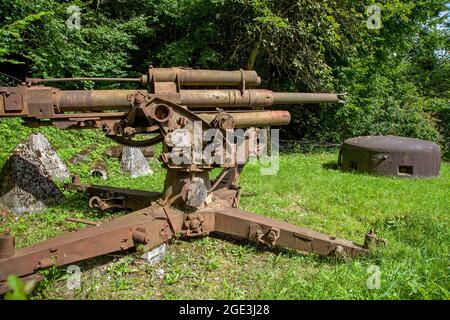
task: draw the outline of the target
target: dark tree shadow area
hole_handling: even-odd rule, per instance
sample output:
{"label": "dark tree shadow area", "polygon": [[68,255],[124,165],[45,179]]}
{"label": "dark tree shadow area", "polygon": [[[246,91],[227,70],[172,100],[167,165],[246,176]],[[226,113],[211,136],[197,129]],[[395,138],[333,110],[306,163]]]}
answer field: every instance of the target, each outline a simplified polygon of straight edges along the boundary
{"label": "dark tree shadow area", "polygon": [[329,162],[322,164],[322,166],[324,169],[337,171],[340,170],[338,163],[335,161],[331,161],[333,162]]}

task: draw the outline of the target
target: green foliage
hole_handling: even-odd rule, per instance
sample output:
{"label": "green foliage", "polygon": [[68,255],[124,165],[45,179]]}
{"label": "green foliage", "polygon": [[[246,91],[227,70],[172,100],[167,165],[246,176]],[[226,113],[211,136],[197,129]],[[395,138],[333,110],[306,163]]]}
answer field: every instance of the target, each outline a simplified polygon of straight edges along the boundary
{"label": "green foliage", "polygon": [[18,61],[14,59],[8,59],[4,57],[8,55],[19,50],[24,40],[21,35],[21,34],[30,24],[46,15],[51,14],[51,12],[40,12],[36,14],[31,14],[24,18],[19,20],[17,20],[10,24],[0,27],[0,63],[20,64],[24,62]]}
{"label": "green foliage", "polygon": [[[153,31],[146,26],[146,22],[143,16],[136,16],[126,21],[111,19],[92,9],[92,3],[76,2],[71,3],[79,6],[81,13],[81,28],[67,28],[66,21],[71,15],[65,11],[70,4],[47,0],[29,1],[18,0],[8,3],[12,10],[8,12],[2,17],[5,21],[16,19],[25,14],[29,15],[25,18],[2,28],[14,35],[14,38],[5,38],[2,44],[9,49],[2,54],[7,58],[9,53],[17,55],[17,63],[27,63],[31,62],[29,71],[33,76],[42,77],[102,76],[115,76],[120,77],[138,74],[131,64],[131,58],[139,48],[136,43],[138,37],[151,35]],[[93,83],[86,82],[83,87],[88,88],[92,87]],[[26,34],[19,34],[25,27],[28,29]],[[40,23],[34,23],[38,18]]]}
{"label": "green foliage", "polygon": [[29,282],[24,283],[21,279],[14,275],[9,275],[7,278],[7,282],[9,286],[12,291],[5,294],[4,299],[7,300],[27,300],[29,295],[31,294],[37,283],[35,280],[27,281]]}

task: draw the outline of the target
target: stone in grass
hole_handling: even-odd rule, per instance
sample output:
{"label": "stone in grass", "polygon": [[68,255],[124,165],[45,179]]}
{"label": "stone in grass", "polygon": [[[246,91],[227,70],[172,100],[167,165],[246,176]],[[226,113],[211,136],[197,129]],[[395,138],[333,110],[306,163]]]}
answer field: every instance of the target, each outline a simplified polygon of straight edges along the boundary
{"label": "stone in grass", "polygon": [[129,172],[132,178],[134,178],[153,174],[153,172],[150,168],[147,160],[144,156],[141,150],[137,148],[124,147],[122,152],[121,159],[121,170],[124,172]]}
{"label": "stone in grass", "polygon": [[162,260],[167,250],[168,246],[165,242],[163,244],[157,247],[150,251],[146,252],[141,255],[141,259],[145,260],[147,262],[152,266],[156,264]]}
{"label": "stone in grass", "polygon": [[55,184],[53,180],[62,180],[70,177],[70,173],[48,141],[42,134],[31,134],[28,138],[19,144],[15,148],[2,169],[0,175],[0,204],[10,211],[18,214],[38,212],[44,210],[49,204],[61,202],[64,198],[62,194]]}

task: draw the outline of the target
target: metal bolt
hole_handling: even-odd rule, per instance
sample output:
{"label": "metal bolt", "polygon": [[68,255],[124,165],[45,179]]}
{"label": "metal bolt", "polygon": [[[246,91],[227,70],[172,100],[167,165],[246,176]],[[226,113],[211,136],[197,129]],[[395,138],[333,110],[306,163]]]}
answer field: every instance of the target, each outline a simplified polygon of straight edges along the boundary
{"label": "metal bolt", "polygon": [[267,236],[268,239],[272,242],[276,240],[276,234],[274,230],[270,230]]}

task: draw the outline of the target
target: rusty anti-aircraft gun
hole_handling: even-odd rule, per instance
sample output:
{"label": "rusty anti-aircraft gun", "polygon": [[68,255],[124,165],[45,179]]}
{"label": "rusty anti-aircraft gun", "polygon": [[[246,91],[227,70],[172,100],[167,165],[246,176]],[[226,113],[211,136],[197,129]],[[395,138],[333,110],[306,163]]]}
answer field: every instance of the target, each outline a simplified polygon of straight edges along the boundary
{"label": "rusty anti-aircraft gun", "polygon": [[[123,145],[135,147],[144,147],[162,142],[163,149],[160,159],[167,172],[163,193],[82,184],[76,175],[69,188],[87,192],[91,197],[88,203],[103,210],[111,208],[127,208],[135,211],[111,221],[62,235],[44,242],[16,250],[14,246],[14,235],[4,233],[0,238],[0,281],[4,281],[9,274],[15,274],[26,279],[35,277],[39,270],[55,265],[61,266],[108,253],[127,250],[138,245],[143,250],[150,250],[176,236],[192,237],[218,233],[251,239],[271,246],[282,246],[325,256],[334,255],[354,257],[364,252],[376,236],[370,232],[366,237],[365,245],[361,245],[287,223],[274,220],[238,209],[240,191],[237,181],[243,165],[236,162],[219,164],[205,162],[185,164],[174,163],[172,156],[174,147],[171,136],[178,128],[193,132],[195,122],[200,123],[202,131],[212,128],[222,131],[235,128],[246,128],[287,125],[290,121],[289,111],[265,110],[274,105],[285,105],[309,103],[339,103],[344,97],[338,94],[280,93],[256,88],[262,81],[255,71],[232,71],[196,70],[181,68],[151,68],[140,78],[88,78],[46,79],[28,78],[22,85],[15,87],[0,87],[0,117],[21,117],[28,126],[52,125],[61,129],[77,129],[94,128],[103,130],[108,137]],[[39,85],[43,83],[81,80],[135,82],[140,84],[141,89],[127,90],[65,90]],[[210,180],[209,173],[215,167],[222,167],[222,171],[214,181]],[[139,139],[143,134],[147,139]]]}

